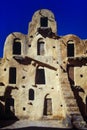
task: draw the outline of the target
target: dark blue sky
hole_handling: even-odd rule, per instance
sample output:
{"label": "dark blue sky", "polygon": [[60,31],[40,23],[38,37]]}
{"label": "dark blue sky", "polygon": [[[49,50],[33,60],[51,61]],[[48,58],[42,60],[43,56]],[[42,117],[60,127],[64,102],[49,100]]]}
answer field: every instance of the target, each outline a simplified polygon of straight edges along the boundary
{"label": "dark blue sky", "polygon": [[74,34],[78,36],[82,39],[86,39],[87,37],[87,0],[1,0],[0,3],[0,57],[2,57],[3,53],[3,48],[5,40],[8,35],[13,32],[20,32],[26,34],[27,34],[28,30],[28,22],[31,21],[32,16],[35,11],[41,9],[46,8],[44,9],[49,9],[54,13],[56,20],[58,24],[58,35]]}

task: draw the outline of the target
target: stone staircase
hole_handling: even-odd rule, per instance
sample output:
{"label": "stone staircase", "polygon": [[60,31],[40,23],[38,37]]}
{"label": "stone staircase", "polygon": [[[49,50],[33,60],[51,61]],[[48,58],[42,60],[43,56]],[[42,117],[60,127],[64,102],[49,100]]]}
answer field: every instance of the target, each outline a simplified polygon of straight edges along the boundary
{"label": "stone staircase", "polygon": [[87,125],[83,118],[81,114],[78,106],[75,98],[72,90],[69,82],[67,73],[61,73],[61,79],[60,80],[61,84],[61,88],[63,96],[65,101],[67,112],[68,116],[69,114],[71,118],[71,124],[72,124],[74,128],[82,130],[85,129],[83,130],[87,130]]}
{"label": "stone staircase", "polygon": [[62,73],[61,78],[61,82],[60,80],[61,84],[62,94],[63,94],[65,101],[67,109],[68,114],[71,115],[76,115],[74,114],[78,115],[82,115],[81,114],[79,110],[79,107],[78,106],[75,98],[72,90],[69,82],[67,73]]}

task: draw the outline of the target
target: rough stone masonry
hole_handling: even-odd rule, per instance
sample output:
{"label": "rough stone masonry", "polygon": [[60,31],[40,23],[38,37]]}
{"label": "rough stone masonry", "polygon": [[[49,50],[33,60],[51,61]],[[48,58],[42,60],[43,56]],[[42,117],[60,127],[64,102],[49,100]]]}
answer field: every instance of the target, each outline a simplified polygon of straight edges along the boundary
{"label": "rough stone masonry", "polygon": [[81,40],[77,35],[70,34],[63,36],[59,36],[57,33],[57,26],[54,15],[51,11],[46,9],[42,9],[35,12],[29,25],[28,34],[26,35],[16,32],[10,34],[6,39],[4,47],[4,51],[3,58],[0,59],[0,119],[26,119],[32,121],[40,121],[58,121],[66,127],[71,126],[76,123],[78,124],[79,121],[85,123],[87,120],[87,40]]}

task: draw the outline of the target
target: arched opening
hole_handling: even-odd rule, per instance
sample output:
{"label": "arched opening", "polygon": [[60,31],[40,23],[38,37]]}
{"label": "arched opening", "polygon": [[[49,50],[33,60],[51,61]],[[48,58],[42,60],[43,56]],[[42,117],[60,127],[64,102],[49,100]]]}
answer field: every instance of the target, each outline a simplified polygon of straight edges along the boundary
{"label": "arched opening", "polygon": [[74,82],[74,66],[72,65],[67,65],[67,67],[68,77],[71,85],[72,87],[75,83]]}
{"label": "arched opening", "polygon": [[44,108],[43,115],[47,116],[52,115],[52,100],[49,95],[48,93],[45,97],[44,102]]}
{"label": "arched opening", "polygon": [[48,17],[41,17],[40,20],[40,26],[43,27],[48,27]]}
{"label": "arched opening", "polygon": [[33,89],[29,89],[29,100],[34,100],[34,90]]}
{"label": "arched opening", "polygon": [[68,41],[67,46],[67,57],[74,57],[74,45],[73,41],[69,40],[71,41]]}
{"label": "arched opening", "polygon": [[21,44],[20,39],[16,38],[15,40],[14,38],[13,47],[13,55],[21,55]]}
{"label": "arched opening", "polygon": [[37,55],[44,55],[45,52],[44,47],[45,43],[41,40],[39,39],[37,43]]}

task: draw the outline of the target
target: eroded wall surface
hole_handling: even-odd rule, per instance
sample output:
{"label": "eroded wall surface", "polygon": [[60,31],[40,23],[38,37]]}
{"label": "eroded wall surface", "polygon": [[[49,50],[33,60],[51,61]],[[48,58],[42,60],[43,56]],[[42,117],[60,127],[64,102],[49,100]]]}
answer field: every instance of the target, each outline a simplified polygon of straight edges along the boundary
{"label": "eroded wall surface", "polygon": [[[38,11],[33,15],[32,20],[29,24],[28,34],[26,35],[16,32],[9,35],[6,39],[4,47],[4,52],[3,57],[0,61],[0,105],[1,109],[0,113],[2,119],[3,117],[10,118],[27,118],[31,120],[44,119],[55,119],[62,120],[68,118],[66,117],[75,114],[80,114],[84,116],[87,112],[85,112],[86,103],[86,96],[87,92],[86,81],[87,81],[86,77],[87,63],[86,64],[87,49],[86,40],[82,40],[75,35],[70,34],[63,36],[59,36],[55,33],[57,33],[57,27],[54,15],[51,11],[43,9]],[[79,109],[83,103],[84,110]],[[82,101],[78,103],[82,98]]]}

